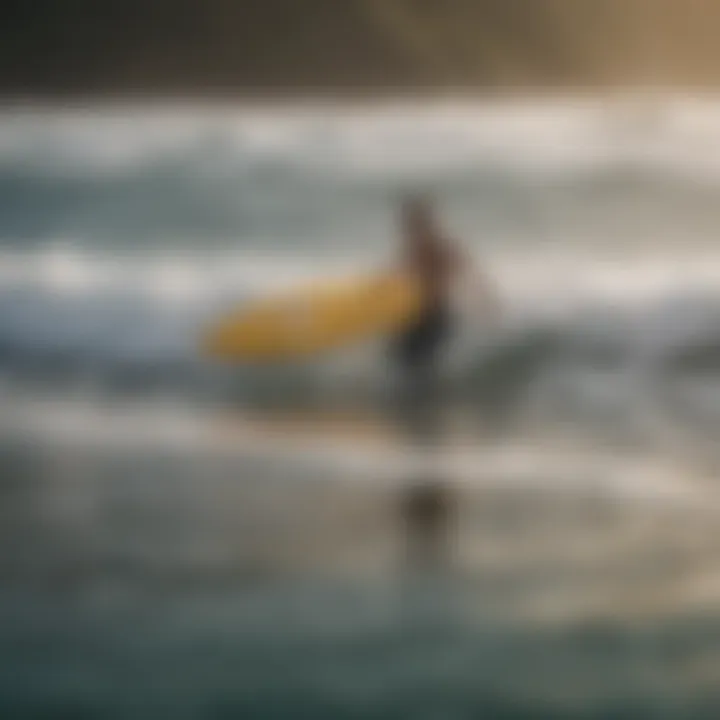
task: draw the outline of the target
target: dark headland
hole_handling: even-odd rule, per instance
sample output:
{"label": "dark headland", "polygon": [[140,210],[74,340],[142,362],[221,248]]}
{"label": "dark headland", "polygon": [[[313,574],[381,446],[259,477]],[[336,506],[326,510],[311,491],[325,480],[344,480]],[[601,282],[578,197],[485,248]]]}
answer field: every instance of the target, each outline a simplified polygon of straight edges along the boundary
{"label": "dark headland", "polygon": [[0,96],[13,97],[124,96],[128,95],[237,97],[254,96],[386,94],[398,91],[487,90],[502,88],[589,87],[635,84],[712,85],[720,78],[720,6],[716,0],[116,0],[5,0],[0,23]]}

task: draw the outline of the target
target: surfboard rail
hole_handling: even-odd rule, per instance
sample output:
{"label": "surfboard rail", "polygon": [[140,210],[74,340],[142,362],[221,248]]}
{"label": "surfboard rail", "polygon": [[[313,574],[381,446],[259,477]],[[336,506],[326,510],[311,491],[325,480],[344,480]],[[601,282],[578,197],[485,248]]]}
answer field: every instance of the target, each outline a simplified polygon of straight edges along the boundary
{"label": "surfboard rail", "polygon": [[395,332],[421,308],[420,284],[411,275],[398,272],[387,272],[373,275],[316,283],[250,302],[223,315],[204,330],[200,341],[202,353],[214,359],[240,363],[286,362],[330,351],[380,335]]}

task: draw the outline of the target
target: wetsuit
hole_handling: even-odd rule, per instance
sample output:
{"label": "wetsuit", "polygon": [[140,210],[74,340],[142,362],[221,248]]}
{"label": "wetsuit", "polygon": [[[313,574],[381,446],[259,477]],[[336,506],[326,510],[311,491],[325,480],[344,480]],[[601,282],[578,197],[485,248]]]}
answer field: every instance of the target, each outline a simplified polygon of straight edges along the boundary
{"label": "wetsuit", "polygon": [[429,369],[435,366],[440,351],[452,332],[452,313],[446,300],[435,300],[426,304],[417,318],[395,338],[395,348],[396,358],[404,368],[410,370]]}
{"label": "wetsuit", "polygon": [[396,359],[404,370],[415,372],[434,372],[439,353],[451,334],[453,322],[449,294],[449,288],[452,276],[457,266],[457,257],[454,249],[444,243],[435,240],[412,246],[406,264],[420,276],[424,294],[423,306],[418,316],[395,338],[394,347]]}

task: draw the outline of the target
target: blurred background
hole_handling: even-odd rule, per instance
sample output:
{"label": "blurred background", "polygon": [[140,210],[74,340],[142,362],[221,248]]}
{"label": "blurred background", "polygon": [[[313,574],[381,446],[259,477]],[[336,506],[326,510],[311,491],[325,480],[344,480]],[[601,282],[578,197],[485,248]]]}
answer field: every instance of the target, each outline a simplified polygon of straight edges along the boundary
{"label": "blurred background", "polygon": [[[3,718],[716,718],[720,710],[720,538],[717,533],[720,411],[720,148],[720,8],[710,0],[207,0],[10,2],[4,2],[0,38],[0,709]],[[431,192],[451,233],[469,247],[500,295],[502,322],[484,324],[470,288],[459,302],[462,325],[449,357],[442,404],[423,433],[394,411],[383,338],[313,360],[280,367],[217,366],[196,349],[199,330],[219,313],[276,289],[381,266],[397,253],[396,198],[417,186]]]}

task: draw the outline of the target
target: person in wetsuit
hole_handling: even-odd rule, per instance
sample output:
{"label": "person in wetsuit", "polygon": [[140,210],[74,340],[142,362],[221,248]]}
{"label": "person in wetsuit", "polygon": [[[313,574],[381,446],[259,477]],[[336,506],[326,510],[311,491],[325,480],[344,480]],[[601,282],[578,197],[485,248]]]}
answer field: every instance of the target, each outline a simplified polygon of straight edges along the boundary
{"label": "person in wetsuit", "polygon": [[402,266],[420,279],[423,298],[421,311],[413,320],[394,340],[394,355],[402,371],[412,379],[426,385],[435,383],[440,354],[452,332],[451,290],[465,262],[459,247],[442,232],[429,201],[421,197],[410,197],[404,201],[401,208]]}

